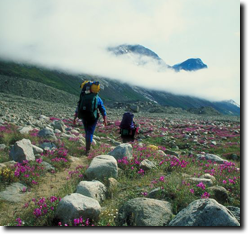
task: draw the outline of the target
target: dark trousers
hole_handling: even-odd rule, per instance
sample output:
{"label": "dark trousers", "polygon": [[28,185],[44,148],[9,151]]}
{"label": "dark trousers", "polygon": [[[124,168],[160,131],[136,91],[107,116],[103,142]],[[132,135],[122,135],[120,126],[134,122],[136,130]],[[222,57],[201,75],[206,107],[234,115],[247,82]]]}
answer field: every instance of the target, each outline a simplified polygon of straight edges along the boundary
{"label": "dark trousers", "polygon": [[87,152],[91,149],[90,148],[93,138],[94,133],[97,123],[98,119],[93,123],[89,123],[84,120],[82,120],[85,132],[86,146],[86,150]]}
{"label": "dark trousers", "polygon": [[126,135],[123,134],[121,129],[120,133],[121,131],[121,137],[123,141],[123,143],[132,142],[134,142],[134,138],[136,130],[137,129],[130,129],[132,130],[128,130],[128,134]]}

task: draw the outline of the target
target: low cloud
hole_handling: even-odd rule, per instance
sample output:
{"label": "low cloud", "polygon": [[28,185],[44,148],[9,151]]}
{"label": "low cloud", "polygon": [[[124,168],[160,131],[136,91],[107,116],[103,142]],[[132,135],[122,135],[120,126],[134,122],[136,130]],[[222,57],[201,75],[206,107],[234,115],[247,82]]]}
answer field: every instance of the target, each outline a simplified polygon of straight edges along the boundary
{"label": "low cloud", "polygon": [[172,35],[182,31],[186,27],[186,23],[183,19],[181,1],[162,0],[158,1],[145,0],[142,6],[137,1],[129,0],[95,0],[91,1],[85,0],[56,0],[52,1],[48,0],[8,0],[0,2],[0,57],[4,59],[39,65],[49,68],[64,70],[71,73],[98,75],[119,80],[133,85],[185,95],[190,95],[212,100],[238,99],[237,91],[240,87],[231,82],[236,72],[212,66],[206,69],[195,72],[183,72],[176,73],[170,70],[158,72],[155,65],[151,63],[146,67],[138,66],[123,57],[117,57],[107,51],[107,47],[123,44],[145,44],[151,41],[158,45],[159,41],[163,43],[169,40]]}

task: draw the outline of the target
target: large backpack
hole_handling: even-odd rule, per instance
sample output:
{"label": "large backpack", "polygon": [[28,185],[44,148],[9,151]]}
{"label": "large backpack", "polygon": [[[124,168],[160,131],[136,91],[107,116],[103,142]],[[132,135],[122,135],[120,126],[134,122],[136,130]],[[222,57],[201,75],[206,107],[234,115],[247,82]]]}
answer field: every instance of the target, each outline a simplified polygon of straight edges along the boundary
{"label": "large backpack", "polygon": [[128,113],[124,113],[123,116],[122,120],[120,124],[120,128],[122,129],[126,129],[131,130],[129,129],[134,129],[134,124],[133,120],[134,116],[132,113],[126,112]]}
{"label": "large backpack", "polygon": [[91,91],[91,87],[93,83],[89,82],[87,82],[84,86],[81,92],[80,97],[78,108],[78,118],[82,119],[88,123],[94,123],[97,118],[98,120],[98,93],[92,93]]}

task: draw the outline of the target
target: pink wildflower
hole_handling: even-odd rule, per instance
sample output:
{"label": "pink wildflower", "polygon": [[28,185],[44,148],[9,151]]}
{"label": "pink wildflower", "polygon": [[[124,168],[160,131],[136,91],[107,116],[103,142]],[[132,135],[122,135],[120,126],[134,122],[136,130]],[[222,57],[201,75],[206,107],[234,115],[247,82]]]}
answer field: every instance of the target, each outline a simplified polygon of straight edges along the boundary
{"label": "pink wildflower", "polygon": [[162,176],[159,178],[159,182],[160,181],[164,182],[164,176]]}
{"label": "pink wildflower", "polygon": [[194,189],[190,189],[190,191],[193,195],[194,193]]}
{"label": "pink wildflower", "polygon": [[200,197],[203,198],[209,198],[210,194],[206,192],[204,192],[204,194]]}
{"label": "pink wildflower", "polygon": [[205,185],[201,182],[196,186],[202,188],[204,190],[205,189]]}

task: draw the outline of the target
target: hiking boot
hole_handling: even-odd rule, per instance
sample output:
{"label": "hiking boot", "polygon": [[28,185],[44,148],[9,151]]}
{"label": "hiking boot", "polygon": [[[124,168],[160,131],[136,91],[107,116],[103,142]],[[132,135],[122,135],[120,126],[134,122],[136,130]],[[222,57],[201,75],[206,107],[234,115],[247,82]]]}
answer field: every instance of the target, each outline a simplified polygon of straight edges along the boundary
{"label": "hiking boot", "polygon": [[85,155],[88,156],[90,151],[91,144],[92,143],[88,142],[86,144],[86,151]]}

